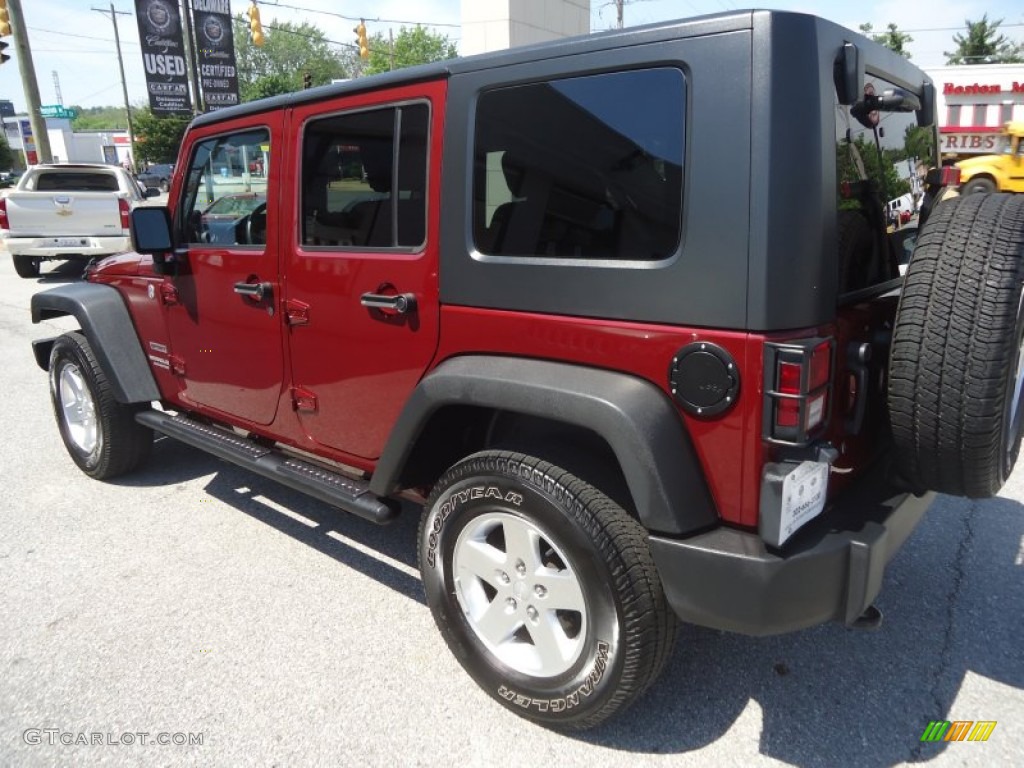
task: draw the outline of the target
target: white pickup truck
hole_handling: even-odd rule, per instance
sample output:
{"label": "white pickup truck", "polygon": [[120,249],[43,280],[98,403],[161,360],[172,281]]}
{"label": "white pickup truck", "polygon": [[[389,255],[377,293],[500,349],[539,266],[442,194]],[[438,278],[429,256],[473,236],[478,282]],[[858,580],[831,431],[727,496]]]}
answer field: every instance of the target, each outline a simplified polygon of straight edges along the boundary
{"label": "white pickup truck", "polygon": [[118,166],[98,164],[56,164],[31,167],[21,178],[16,188],[0,199],[0,237],[6,250],[11,254],[16,273],[25,278],[38,276],[41,262],[49,259],[91,258],[130,250],[129,216],[131,209],[146,199],[159,194],[158,190],[146,190],[125,170]]}

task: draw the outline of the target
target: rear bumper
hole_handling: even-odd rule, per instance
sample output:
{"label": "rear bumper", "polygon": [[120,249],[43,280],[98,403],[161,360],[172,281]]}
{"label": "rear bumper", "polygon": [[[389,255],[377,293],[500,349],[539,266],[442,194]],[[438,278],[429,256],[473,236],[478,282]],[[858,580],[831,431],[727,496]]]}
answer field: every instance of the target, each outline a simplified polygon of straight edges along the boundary
{"label": "rear bumper", "polygon": [[695,624],[752,635],[779,634],[834,620],[850,623],[863,613],[880,592],[885,567],[919,522],[935,495],[930,493],[920,497],[896,491],[878,480],[844,495],[833,507],[798,533],[780,550],[769,549],[757,534],[723,527],[682,540],[650,536],[650,548],[671,606],[682,620]]}
{"label": "rear bumper", "polygon": [[78,241],[74,244],[57,244],[55,237],[5,237],[1,245],[11,254],[35,257],[44,259],[49,258],[93,257],[109,255],[131,250],[130,236],[88,236],[59,238]]}

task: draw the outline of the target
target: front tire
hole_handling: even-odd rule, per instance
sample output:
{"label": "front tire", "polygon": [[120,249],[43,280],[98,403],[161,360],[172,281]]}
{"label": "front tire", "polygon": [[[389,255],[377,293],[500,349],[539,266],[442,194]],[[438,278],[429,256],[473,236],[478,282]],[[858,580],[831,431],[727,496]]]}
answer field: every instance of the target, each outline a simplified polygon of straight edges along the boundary
{"label": "front tire", "polygon": [[486,692],[515,713],[549,726],[564,728],[593,727],[633,703],[660,674],[675,642],[676,619],[669,608],[641,526],[613,501],[584,481],[545,461],[517,453],[486,450],[460,461],[441,478],[430,497],[420,526],[419,558],[427,599],[442,635],[461,664]]}
{"label": "front tire", "polygon": [[979,177],[971,180],[963,185],[962,190],[962,195],[979,194],[989,194],[997,191],[994,181],[986,177]]}
{"label": "front tire", "polygon": [[83,472],[96,479],[105,480],[130,471],[142,465],[148,458],[152,443],[152,431],[135,422],[135,413],[147,406],[123,404],[117,401],[87,339],[79,332],[63,334],[54,342],[50,359],[50,389],[53,406],[61,437],[70,456]]}
{"label": "front tire", "polygon": [[41,260],[35,257],[23,255],[13,255],[12,258],[15,271],[21,278],[34,278],[40,275]]}

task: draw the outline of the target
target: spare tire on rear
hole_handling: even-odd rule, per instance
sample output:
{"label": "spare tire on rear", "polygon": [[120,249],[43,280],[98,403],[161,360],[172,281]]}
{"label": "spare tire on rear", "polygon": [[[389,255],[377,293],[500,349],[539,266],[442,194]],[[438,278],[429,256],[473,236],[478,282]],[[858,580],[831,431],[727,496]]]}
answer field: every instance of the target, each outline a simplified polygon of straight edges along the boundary
{"label": "spare tire on rear", "polygon": [[1024,195],[976,194],[945,201],[936,208],[920,234],[908,269],[896,318],[889,367],[888,403],[899,471],[912,487],[977,498],[995,496],[1012,470],[1021,445],[1024,320],[1021,289],[1024,278]]}

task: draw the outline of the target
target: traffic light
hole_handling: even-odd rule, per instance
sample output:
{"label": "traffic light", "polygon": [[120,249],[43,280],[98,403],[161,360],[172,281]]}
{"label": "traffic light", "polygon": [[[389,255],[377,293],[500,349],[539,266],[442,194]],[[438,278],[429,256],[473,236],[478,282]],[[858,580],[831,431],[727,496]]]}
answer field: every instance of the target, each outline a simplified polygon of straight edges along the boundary
{"label": "traffic light", "polygon": [[[251,39],[253,44],[258,47],[262,47],[264,43],[264,35],[260,19],[260,12],[256,0],[252,0],[248,13]],[[5,2],[5,0],[0,0],[0,2]]]}
{"label": "traffic light", "polygon": [[303,74],[303,88],[308,89],[312,87],[312,76],[310,72],[306,71]]}
{"label": "traffic light", "polygon": [[364,60],[368,59],[370,54],[368,45],[367,32],[364,20],[361,18],[359,25],[353,29],[357,37],[357,42],[359,50],[359,57]]}
{"label": "traffic light", "polygon": [[[0,37],[10,36],[12,31],[11,29],[9,13],[7,5],[7,0],[0,0]],[[10,57],[5,57],[0,62],[5,61]]]}

